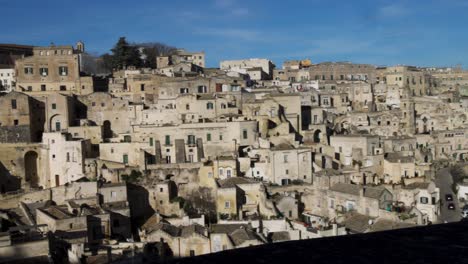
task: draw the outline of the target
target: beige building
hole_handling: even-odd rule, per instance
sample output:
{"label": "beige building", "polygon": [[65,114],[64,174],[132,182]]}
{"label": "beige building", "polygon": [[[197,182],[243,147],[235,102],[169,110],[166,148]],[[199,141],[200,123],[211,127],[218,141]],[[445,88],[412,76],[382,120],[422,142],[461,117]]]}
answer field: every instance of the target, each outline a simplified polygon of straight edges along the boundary
{"label": "beige building", "polygon": [[6,143],[11,142],[40,142],[42,138],[42,133],[44,130],[45,117],[44,104],[41,102],[23,93],[17,92],[11,92],[0,97],[0,104],[2,107],[2,111],[0,111],[0,142]]}
{"label": "beige building", "polygon": [[16,69],[17,83],[16,90],[32,94],[50,93],[59,92],[70,94],[89,94],[93,92],[93,81],[92,77],[81,76],[80,71],[80,55],[81,51],[70,46],[57,46],[53,45],[48,47],[34,47],[32,56],[22,58],[17,60],[15,68]]}
{"label": "beige building", "polygon": [[160,56],[156,57],[157,65],[158,69],[166,67],[170,65],[175,65],[181,63],[190,63],[198,66],[204,68],[206,64],[205,63],[205,52],[189,52],[183,49],[178,49],[172,54],[168,56]]}
{"label": "beige building", "polygon": [[378,80],[383,80],[389,85],[396,85],[401,88],[404,87],[408,87],[410,90],[412,96],[422,96],[427,94],[428,88],[426,82],[425,74],[417,68],[412,66],[392,66],[394,67],[377,68]]}

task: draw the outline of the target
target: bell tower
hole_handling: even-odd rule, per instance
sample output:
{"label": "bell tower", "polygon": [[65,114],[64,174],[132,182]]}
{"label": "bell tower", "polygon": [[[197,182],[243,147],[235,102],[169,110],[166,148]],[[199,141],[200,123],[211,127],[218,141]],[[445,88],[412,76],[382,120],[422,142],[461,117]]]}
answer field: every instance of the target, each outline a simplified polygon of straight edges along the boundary
{"label": "bell tower", "polygon": [[85,49],[84,43],[82,41],[78,41],[76,44],[76,50],[80,53],[84,53]]}

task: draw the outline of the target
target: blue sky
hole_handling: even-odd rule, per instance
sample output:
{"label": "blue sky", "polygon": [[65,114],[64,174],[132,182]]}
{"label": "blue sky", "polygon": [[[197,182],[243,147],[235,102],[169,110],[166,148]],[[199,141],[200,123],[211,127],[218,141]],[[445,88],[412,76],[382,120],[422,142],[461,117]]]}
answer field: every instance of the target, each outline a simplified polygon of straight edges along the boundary
{"label": "blue sky", "polygon": [[125,36],[129,41],[140,42],[157,41],[195,51],[202,50],[206,52],[208,66],[217,67],[220,60],[254,57],[269,58],[279,65],[286,59],[310,58],[313,62],[330,61],[349,61],[382,65],[402,64],[448,66],[460,63],[466,68],[468,56],[468,0],[395,0],[391,1],[377,0],[296,0],[285,1],[241,0],[173,0],[169,1],[153,0],[74,0],[26,0],[20,1],[0,0],[2,26],[0,36],[0,43],[12,43],[37,45],[62,44],[74,44],[78,39],[85,42],[87,51],[101,53],[107,52],[120,36]]}

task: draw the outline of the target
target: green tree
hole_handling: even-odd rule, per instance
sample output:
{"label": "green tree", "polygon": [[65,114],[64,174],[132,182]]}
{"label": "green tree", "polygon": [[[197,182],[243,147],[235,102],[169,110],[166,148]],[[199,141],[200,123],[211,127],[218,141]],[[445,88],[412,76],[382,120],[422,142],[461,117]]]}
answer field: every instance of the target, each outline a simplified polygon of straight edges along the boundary
{"label": "green tree", "polygon": [[125,37],[120,37],[118,41],[115,45],[111,50],[112,54],[110,59],[111,63],[113,69],[124,69],[125,67],[132,66],[138,67],[142,66],[141,54],[136,46],[131,45],[127,42]]}
{"label": "green tree", "polygon": [[149,42],[147,43],[143,43],[135,44],[135,46],[142,47],[143,49],[143,54],[146,55],[146,60],[145,58],[144,65],[145,67],[156,68],[156,57],[159,56],[165,56],[172,55],[176,50],[176,48],[172,46],[167,45],[163,43],[155,42]]}

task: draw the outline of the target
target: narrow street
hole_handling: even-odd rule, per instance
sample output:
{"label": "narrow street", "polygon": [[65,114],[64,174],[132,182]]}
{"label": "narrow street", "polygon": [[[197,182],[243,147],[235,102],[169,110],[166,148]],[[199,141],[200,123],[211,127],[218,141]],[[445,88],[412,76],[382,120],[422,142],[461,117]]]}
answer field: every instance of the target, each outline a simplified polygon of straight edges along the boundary
{"label": "narrow street", "polygon": [[[439,218],[439,223],[460,221],[462,217],[461,216],[461,210],[459,206],[458,201],[455,194],[452,189],[452,185],[453,181],[449,168],[443,168],[436,173],[435,185],[440,188],[441,208],[441,214]],[[447,194],[452,194],[453,198],[453,201],[447,202],[445,196]],[[448,210],[448,204],[453,202],[455,206],[455,210]]]}

